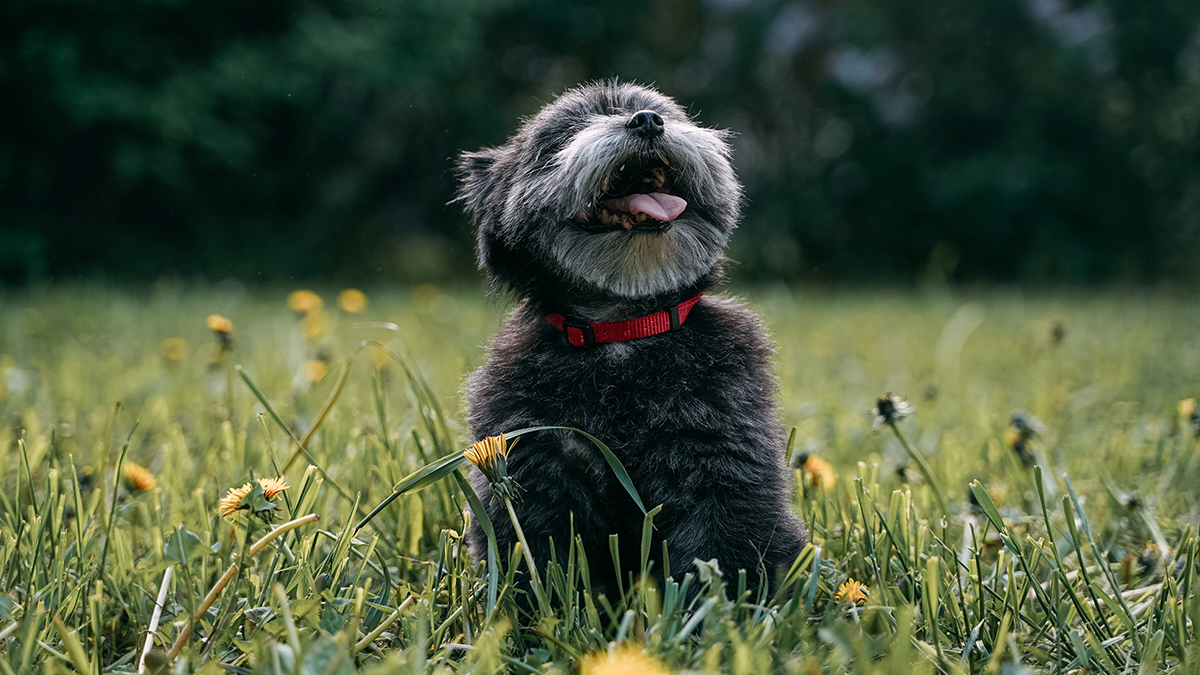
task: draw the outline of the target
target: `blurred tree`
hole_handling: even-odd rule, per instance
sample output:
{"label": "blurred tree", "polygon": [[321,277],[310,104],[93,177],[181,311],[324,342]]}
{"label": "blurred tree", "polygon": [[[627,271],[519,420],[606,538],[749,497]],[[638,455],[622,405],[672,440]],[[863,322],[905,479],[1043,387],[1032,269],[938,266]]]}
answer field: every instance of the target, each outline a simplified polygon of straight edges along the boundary
{"label": "blurred tree", "polygon": [[518,120],[575,82],[614,76],[654,83],[692,108],[704,123],[736,130],[736,159],[749,199],[733,251],[741,278],[912,281],[918,279],[1071,281],[1194,279],[1200,252],[1200,4],[1193,1],[1069,0],[621,0],[592,4],[531,0],[375,3],[358,0],[201,3],[194,0],[116,0],[110,3],[10,0],[0,10],[0,281],[100,272],[122,279],[172,273],[259,278],[329,274],[366,280],[470,274],[472,260],[467,220],[447,202],[453,190],[449,160],[459,150],[502,142]]}

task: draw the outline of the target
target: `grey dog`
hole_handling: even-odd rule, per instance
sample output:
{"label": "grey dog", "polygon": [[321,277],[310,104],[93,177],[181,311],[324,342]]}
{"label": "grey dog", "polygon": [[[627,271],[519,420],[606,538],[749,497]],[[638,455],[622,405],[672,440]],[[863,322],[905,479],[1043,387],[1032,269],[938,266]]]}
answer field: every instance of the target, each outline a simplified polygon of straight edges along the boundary
{"label": "grey dog", "polygon": [[[757,317],[739,302],[703,293],[721,279],[723,251],[739,217],[741,195],[725,133],[698,126],[675,101],[650,88],[608,80],[572,89],[528,119],[505,145],[462,154],[458,164],[461,202],[477,223],[479,262],[495,288],[509,290],[521,300],[492,344],[486,362],[468,377],[466,392],[472,434],[477,439],[531,426],[560,425],[584,429],[607,443],[623,464],[648,508],[661,504],[651,548],[657,571],[678,577],[714,557],[725,572],[745,570],[749,589],[769,586],[774,568],[791,564],[806,542],[806,530],[792,510],[782,428],[777,417],[777,385],[768,363],[773,352]],[[510,474],[525,491],[514,509],[540,569],[554,554],[564,565],[573,532],[587,551],[594,591],[616,591],[618,575],[637,571],[643,516],[595,446],[579,433],[543,430],[522,438],[507,461]],[[517,542],[506,508],[492,500],[488,480],[476,469],[470,481],[487,506],[502,555]],[[474,560],[483,559],[487,541],[476,521],[468,538]],[[619,535],[619,573],[610,554],[610,535]]]}

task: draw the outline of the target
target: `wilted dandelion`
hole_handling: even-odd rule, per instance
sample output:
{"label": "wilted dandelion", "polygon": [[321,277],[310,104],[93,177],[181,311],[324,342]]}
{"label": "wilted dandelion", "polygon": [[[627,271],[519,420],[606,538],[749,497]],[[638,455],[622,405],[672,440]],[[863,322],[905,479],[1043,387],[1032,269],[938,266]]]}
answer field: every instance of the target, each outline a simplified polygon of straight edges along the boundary
{"label": "wilted dandelion", "polygon": [[892,425],[910,415],[913,410],[913,406],[899,397],[888,392],[878,398],[875,407],[868,411],[868,415],[873,418],[872,426],[873,432],[878,432],[884,424]]}
{"label": "wilted dandelion", "polygon": [[[219,502],[217,509],[223,517],[228,517],[240,510],[249,510],[252,514],[267,518],[275,506],[270,503],[289,487],[284,476],[276,478],[260,478],[253,482],[248,482],[237,488],[231,488]],[[253,497],[256,491],[260,491],[263,502],[255,505]]]}
{"label": "wilted dandelion", "polygon": [[627,646],[611,651],[596,652],[585,657],[581,664],[580,671],[581,675],[669,675],[670,671],[655,658],[634,647]]}
{"label": "wilted dandelion", "polygon": [[125,462],[122,466],[122,476],[123,482],[130,491],[139,492],[147,492],[157,488],[157,483],[156,478],[145,468],[138,464],[131,462]]}
{"label": "wilted dandelion", "polygon": [[864,605],[869,595],[869,588],[851,577],[839,587],[834,599],[839,602],[844,601],[860,606]]}
{"label": "wilted dandelion", "polygon": [[347,288],[340,292],[337,299],[338,305],[342,310],[348,313],[355,314],[361,313],[365,309],[367,302],[366,296],[362,291],[352,288]]}
{"label": "wilted dandelion", "polygon": [[171,337],[163,340],[160,347],[160,351],[163,359],[170,362],[178,362],[183,360],[187,357],[188,347],[186,340],[178,337]]}

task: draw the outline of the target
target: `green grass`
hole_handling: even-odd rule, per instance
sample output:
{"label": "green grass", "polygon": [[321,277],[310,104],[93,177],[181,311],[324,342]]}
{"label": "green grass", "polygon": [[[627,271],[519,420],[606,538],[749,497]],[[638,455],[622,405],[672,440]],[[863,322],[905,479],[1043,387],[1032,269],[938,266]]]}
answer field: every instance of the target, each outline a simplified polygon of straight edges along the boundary
{"label": "green grass", "polygon": [[[835,485],[796,492],[795,504],[814,538],[771,597],[747,587],[736,571],[703,565],[697,577],[659,587],[629,569],[623,598],[592,595],[586,563],[610,552],[578,550],[539,569],[546,603],[514,601],[513,575],[528,568],[520,551],[499,551],[495,578],[470,564],[462,540],[465,495],[453,472],[396,498],[355,535],[355,526],[408,475],[462,450],[466,436],[458,387],[503,319],[504,307],[477,288],[380,290],[362,315],[345,314],[325,291],[327,329],[310,338],[284,303],[289,289],[189,288],[163,284],[144,292],[81,286],[0,295],[0,442],[4,471],[0,501],[0,672],[135,671],[165,575],[172,570],[147,669],[166,666],[168,651],[186,626],[195,626],[171,672],[381,672],[576,672],[589,653],[644,649],[667,670],[703,672],[1158,672],[1200,673],[1193,649],[1200,616],[1196,561],[1200,454],[1178,402],[1198,393],[1200,306],[1182,299],[1137,294],[980,295],[976,297],[745,289],[777,341],[782,419],[795,430],[794,452],[820,455],[837,473]],[[304,454],[286,474],[291,488],[274,501],[274,523],[216,512],[226,490],[279,471],[310,435]],[[873,434],[867,411],[886,390],[914,402],[913,416]],[[1027,469],[1008,437],[1017,408],[1044,420]],[[158,481],[155,489],[137,493],[116,472],[130,462],[147,467]],[[222,355],[204,318],[215,312],[234,324],[232,350]],[[849,577],[870,588],[863,607],[834,599]],[[278,524],[311,514],[318,517],[263,543],[255,556],[249,548]],[[317,359],[328,375],[310,382]]]}

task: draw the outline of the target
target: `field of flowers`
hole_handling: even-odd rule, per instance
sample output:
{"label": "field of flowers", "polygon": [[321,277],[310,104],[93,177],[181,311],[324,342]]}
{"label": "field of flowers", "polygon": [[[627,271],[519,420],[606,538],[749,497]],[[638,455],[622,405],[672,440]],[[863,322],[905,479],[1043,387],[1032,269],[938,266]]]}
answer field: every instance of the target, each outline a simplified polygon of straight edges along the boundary
{"label": "field of flowers", "polygon": [[[1200,379],[1200,306],[1186,297],[1133,293],[979,294],[793,291],[783,287],[734,288],[762,314],[778,346],[781,411],[796,481],[795,507],[810,526],[813,541],[771,590],[748,588],[737,571],[702,560],[695,575],[663,582],[653,569],[628,570],[620,598],[591,593],[587,561],[611,552],[581,549],[537,569],[536,599],[523,599],[514,579],[532,566],[521,550],[495,551],[493,564],[472,565],[463,542],[464,508],[475,498],[463,479],[465,465],[500,450],[498,444],[468,450],[459,386],[503,320],[506,305],[478,288],[271,289],[226,282],[206,287],[162,283],[142,290],[80,285],[0,294],[0,673],[59,672],[348,673],[797,673],[1200,672],[1194,648],[1200,623],[1198,392]],[[657,505],[647,503],[647,534]],[[609,459],[598,438],[596,461]]]}

